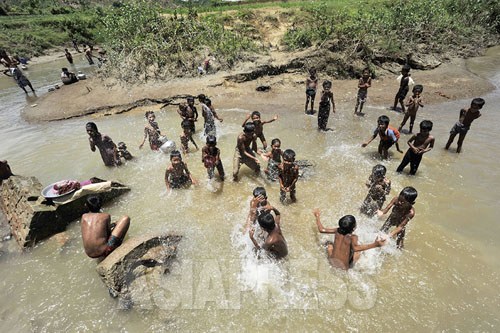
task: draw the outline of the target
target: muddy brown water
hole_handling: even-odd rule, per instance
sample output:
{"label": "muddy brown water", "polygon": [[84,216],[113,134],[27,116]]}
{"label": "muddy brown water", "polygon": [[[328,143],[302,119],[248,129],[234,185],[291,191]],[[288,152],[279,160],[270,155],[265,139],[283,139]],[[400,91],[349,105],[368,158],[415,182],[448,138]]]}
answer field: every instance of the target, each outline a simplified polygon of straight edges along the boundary
{"label": "muddy brown water", "polygon": [[[366,193],[365,182],[373,165],[377,163],[375,142],[363,150],[359,144],[369,136],[379,115],[386,114],[397,123],[403,116],[385,109],[386,105],[368,105],[365,118],[353,118],[351,109],[339,109],[329,124],[334,130],[327,133],[317,133],[316,118],[302,114],[302,105],[291,106],[283,99],[281,110],[262,110],[264,120],[277,112],[281,119],[264,127],[268,141],[279,136],[284,148],[294,148],[298,158],[316,163],[297,184],[298,203],[291,205],[279,204],[279,185],[254,176],[243,166],[239,183],[208,182],[198,151],[184,158],[200,186],[167,194],[162,180],[169,156],[138,149],[144,126],[143,109],[117,116],[80,118],[61,122],[34,124],[25,123],[18,113],[24,105],[36,103],[36,99],[28,98],[7,78],[0,78],[0,157],[9,161],[16,174],[37,176],[44,185],[65,178],[84,180],[92,176],[118,180],[130,186],[132,191],[104,208],[114,216],[129,214],[132,220],[129,236],[150,232],[172,232],[184,235],[169,275],[151,277],[133,297],[135,308],[126,312],[117,301],[111,298],[95,271],[96,262],[85,256],[81,243],[79,221],[72,223],[64,237],[44,241],[26,253],[18,253],[13,241],[2,243],[0,257],[0,332],[51,332],[234,331],[267,330],[278,331],[378,331],[396,329],[411,331],[471,330],[498,331],[500,295],[498,290],[500,267],[498,238],[500,227],[495,217],[499,201],[500,121],[495,112],[500,102],[498,89],[487,95],[482,117],[474,122],[465,142],[462,154],[445,151],[443,147],[460,108],[470,104],[470,99],[427,106],[419,111],[417,120],[428,119],[434,121],[435,149],[424,156],[416,177],[394,173],[402,157],[393,150],[391,159],[384,163],[393,182],[391,198],[405,186],[412,185],[420,192],[415,206],[416,215],[408,227],[404,251],[397,251],[392,242],[383,248],[365,252],[355,268],[348,273],[330,270],[321,244],[326,238],[318,236],[311,210],[319,206],[325,226],[336,226],[338,218],[353,213],[358,219],[357,233],[362,242],[372,242],[384,220],[361,217],[357,211]],[[283,231],[289,246],[289,258],[279,263],[254,258],[248,237],[241,235],[252,188],[265,185],[270,200],[282,213]],[[106,168],[97,153],[90,152],[84,126],[90,120],[116,141],[125,141],[136,159],[117,169]],[[247,110],[243,105],[219,111],[225,120],[218,128],[218,140],[226,173],[231,174],[235,140]],[[499,47],[489,50],[487,56],[467,61],[470,70],[500,86],[500,51]],[[34,66],[28,70],[29,78],[40,91],[57,82],[59,69],[66,64],[62,61]],[[156,113],[160,128],[179,145],[180,122],[173,106]],[[201,124],[197,124],[196,142],[202,146]]]}

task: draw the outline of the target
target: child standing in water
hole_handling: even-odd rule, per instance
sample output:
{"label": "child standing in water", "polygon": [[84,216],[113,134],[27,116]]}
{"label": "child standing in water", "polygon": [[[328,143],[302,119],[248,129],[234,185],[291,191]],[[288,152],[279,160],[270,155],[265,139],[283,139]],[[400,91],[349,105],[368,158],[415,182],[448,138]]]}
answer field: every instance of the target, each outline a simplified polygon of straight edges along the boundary
{"label": "child standing in water", "polygon": [[389,125],[390,120],[388,116],[382,115],[377,120],[378,125],[370,139],[362,144],[362,147],[365,147],[377,137],[377,135],[380,136],[380,142],[378,148],[379,153],[383,159],[388,159],[388,149],[395,144],[398,152],[403,153],[399,146],[398,142],[400,135],[399,131]]}
{"label": "child standing in water", "polygon": [[98,130],[96,124],[92,122],[88,122],[86,125],[86,130],[89,137],[89,142],[91,151],[95,153],[96,147],[99,149],[100,154],[103,161],[106,166],[116,166],[121,165],[121,160],[118,151],[117,147],[109,136],[101,134]]}
{"label": "child standing in water", "polygon": [[187,153],[189,152],[189,149],[188,144],[190,140],[198,151],[198,147],[192,136],[192,124],[189,120],[185,119],[181,122],[181,125],[183,132],[181,136],[180,135],[181,146],[182,152],[186,154]]}
{"label": "child standing in water", "polygon": [[277,137],[271,141],[271,151],[260,154],[263,159],[268,161],[267,167],[264,171],[266,174],[268,179],[274,181],[278,178],[278,167],[281,162],[283,153],[281,149],[281,142]]}
{"label": "child standing in water", "polygon": [[397,172],[402,172],[405,167],[410,163],[410,175],[415,175],[421,161],[423,154],[429,151],[433,148],[435,139],[430,134],[431,129],[432,131],[433,124],[430,120],[425,120],[420,123],[420,133],[412,136],[408,142],[409,148],[404,156],[404,157],[397,169]]}
{"label": "child standing in water", "polygon": [[474,98],[471,103],[470,108],[466,109],[461,109],[459,115],[459,121],[451,128],[449,139],[444,149],[448,149],[453,142],[456,135],[459,134],[459,138],[457,144],[457,148],[456,152],[459,153],[461,152],[462,145],[466,135],[473,121],[481,116],[480,110],[481,110],[485,103],[485,100],[481,98]]}
{"label": "child standing in water", "polygon": [[[262,121],[261,119],[261,115],[259,111],[254,111],[246,117],[242,125],[243,128],[247,122],[251,119],[254,125],[255,125],[255,129],[254,132],[257,138],[259,138],[263,145],[263,149],[266,150],[267,148],[267,144],[263,131],[263,125],[269,123],[273,122],[278,119],[278,116],[276,115],[271,119],[267,121]],[[255,147],[252,148],[256,151],[258,149]]]}
{"label": "child standing in water", "polygon": [[318,126],[319,130],[326,131],[331,130],[327,126],[330,110],[330,103],[332,106],[332,112],[335,113],[335,104],[333,94],[331,91],[332,83],[328,80],[323,81],[323,90],[321,94],[318,115]]}
{"label": "child standing in water", "polygon": [[224,120],[218,116],[213,107],[210,100],[205,95],[201,94],[198,97],[202,110],[202,115],[204,119],[204,132],[205,136],[212,135],[216,136],[216,132],[215,119],[219,120],[221,122]]}
{"label": "child standing in water", "polygon": [[[358,86],[357,102],[355,108],[354,114],[359,115],[363,115],[362,110],[367,98],[367,92],[369,87],[370,89],[371,85],[371,81],[370,72],[368,68],[365,68],[362,73],[362,77],[359,79]],[[359,114],[358,111],[358,106],[359,108]]]}
{"label": "child standing in water", "polygon": [[[309,70],[309,76],[306,81],[306,94],[305,113],[311,115],[314,113],[314,102],[316,94],[317,89],[318,81],[319,80],[317,76],[316,70],[314,67]],[[310,111],[308,111],[308,107],[310,101],[311,107]]]}
{"label": "child standing in water", "polygon": [[369,189],[369,191],[360,209],[360,212],[370,217],[374,216],[382,207],[386,199],[386,195],[388,195],[391,189],[391,181],[385,177],[386,175],[386,167],[380,164],[373,167],[372,172],[366,184]]}
{"label": "child standing in water", "polygon": [[296,155],[294,151],[290,149],[286,149],[283,154],[283,162],[278,166],[279,171],[278,176],[280,183],[280,202],[284,203],[286,198],[286,193],[290,193],[290,198],[293,203],[296,202],[296,183],[299,177],[299,167],[295,163],[295,159]]}
{"label": "child standing in water", "polygon": [[377,211],[380,217],[388,213],[388,212],[392,207],[392,212],[380,230],[387,233],[392,226],[396,228],[390,233],[390,237],[396,236],[397,242],[397,247],[401,249],[404,247],[404,241],[406,226],[411,219],[415,216],[415,210],[413,206],[418,194],[416,189],[412,187],[405,187],[400,193],[398,197],[394,197],[390,202],[385,209]]}
{"label": "child standing in water", "polygon": [[197,121],[198,117],[198,113],[196,107],[193,102],[195,102],[194,97],[190,96],[191,97],[187,97],[187,107],[186,111],[185,118],[182,118],[189,120],[191,124],[191,129],[192,133],[195,133],[195,122]]}
{"label": "child standing in water", "polygon": [[392,110],[396,110],[396,109],[398,102],[400,103],[402,112],[404,113],[405,111],[404,100],[406,97],[409,91],[410,73],[409,75],[410,70],[410,66],[406,65],[405,64],[402,68],[401,73],[402,76],[400,82],[400,86],[394,100],[394,104],[392,108]]}
{"label": "child standing in water", "polygon": [[419,107],[424,107],[422,98],[421,94],[423,90],[423,85],[415,85],[412,91],[414,95],[410,97],[407,106],[408,107],[401,124],[398,129],[400,133],[406,122],[410,117],[409,133],[413,133],[412,132],[417,111]]}
{"label": "child standing in water", "polygon": [[257,217],[265,213],[274,213],[276,222],[279,224],[280,222],[280,212],[276,208],[271,205],[267,199],[267,195],[266,190],[262,187],[256,187],[253,191],[253,197],[250,203],[250,210],[248,215],[247,222],[245,227],[245,231],[249,229],[251,225],[255,223]]}
{"label": "child standing in water", "polygon": [[216,137],[212,135],[208,135],[206,139],[206,145],[202,149],[202,161],[207,171],[209,179],[212,179],[214,176],[214,169],[216,168],[218,172],[220,180],[224,182],[225,175],[222,163],[220,159],[220,149],[215,145],[217,144]]}
{"label": "child standing in water", "polygon": [[328,259],[332,267],[339,268],[345,270],[352,268],[359,258],[362,251],[382,246],[385,243],[377,237],[373,243],[362,245],[358,244],[358,236],[353,233],[356,228],[356,220],[354,216],[350,215],[345,215],[338,221],[339,227],[337,228],[325,228],[320,221],[320,212],[317,208],[312,211],[316,219],[316,224],[320,233],[334,234],[334,243],[328,242],[327,249]]}
{"label": "child standing in water", "polygon": [[144,136],[143,140],[139,146],[139,149],[141,149],[145,142],[146,138],[148,138],[151,150],[157,151],[162,144],[160,137],[161,133],[157,122],[155,122],[155,115],[153,111],[148,111],[144,114],[148,122],[144,129]]}
{"label": "child standing in water", "polygon": [[189,171],[186,163],[182,161],[182,157],[180,152],[176,150],[171,152],[170,157],[171,165],[167,167],[165,174],[165,183],[168,191],[172,188],[188,188],[191,184],[196,185],[196,180],[192,176]]}

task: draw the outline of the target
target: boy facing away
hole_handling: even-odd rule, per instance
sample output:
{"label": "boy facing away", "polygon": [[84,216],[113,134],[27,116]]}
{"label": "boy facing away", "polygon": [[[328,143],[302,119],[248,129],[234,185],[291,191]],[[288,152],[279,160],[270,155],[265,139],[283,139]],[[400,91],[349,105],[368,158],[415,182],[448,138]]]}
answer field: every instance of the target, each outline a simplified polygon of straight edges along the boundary
{"label": "boy facing away", "polygon": [[[358,86],[357,102],[355,107],[354,114],[359,115],[363,115],[362,110],[367,98],[367,92],[369,87],[370,89],[371,85],[371,79],[370,72],[368,68],[365,68],[362,73],[362,77],[359,79]],[[358,106],[359,108],[359,113],[358,110]]]}
{"label": "boy facing away", "polygon": [[403,119],[398,129],[400,132],[404,126],[410,117],[409,133],[412,133],[413,128],[416,117],[417,112],[419,107],[424,107],[422,98],[421,94],[423,90],[423,85],[415,85],[412,90],[413,94],[409,99],[407,106],[408,107]]}
{"label": "boy facing away", "polygon": [[459,138],[457,144],[457,148],[456,152],[459,153],[461,152],[462,145],[466,135],[473,121],[481,116],[480,110],[481,110],[485,103],[484,99],[480,98],[474,98],[471,103],[470,108],[466,109],[461,109],[459,115],[459,121],[451,128],[449,139],[444,149],[448,149],[453,142],[456,135],[459,134]]}
{"label": "boy facing away", "polygon": [[257,220],[262,230],[266,232],[267,234],[264,239],[264,243],[261,247],[254,237],[255,229],[251,228],[249,232],[249,236],[257,250],[264,249],[272,258],[279,259],[283,258],[288,255],[288,250],[286,241],[282,233],[280,226],[279,219],[275,220],[273,216],[269,213],[265,213],[258,216]]}
{"label": "boy facing away", "polygon": [[359,258],[362,251],[382,246],[385,242],[377,237],[373,243],[362,245],[358,243],[358,236],[353,233],[356,228],[356,220],[354,216],[350,215],[343,216],[339,221],[339,228],[325,228],[320,221],[320,212],[317,208],[312,211],[316,219],[316,224],[320,233],[334,234],[334,243],[328,242],[327,249],[328,259],[332,267],[339,268],[345,270],[352,268]]}
{"label": "boy facing away", "polygon": [[[267,148],[267,144],[263,131],[263,125],[269,123],[273,122],[278,119],[278,116],[276,115],[271,119],[267,121],[262,121],[261,119],[261,115],[259,111],[254,111],[250,114],[248,114],[244,121],[242,125],[243,128],[247,122],[251,119],[255,127],[254,134],[255,134],[257,138],[259,138],[263,145],[263,149],[266,150]],[[255,147],[252,147],[254,151],[257,151],[256,142],[255,143]]]}
{"label": "boy facing away", "polygon": [[388,125],[390,121],[389,117],[383,115],[378,118],[377,123],[378,125],[370,139],[362,144],[362,147],[366,147],[370,143],[378,136],[380,137],[380,142],[378,147],[378,151],[383,159],[388,159],[388,149],[395,144],[398,152],[403,153],[399,146],[398,142],[400,134],[398,130]]}
{"label": "boy facing away", "polygon": [[299,177],[299,167],[295,163],[295,157],[296,155],[294,151],[290,149],[286,149],[283,154],[283,161],[278,167],[278,176],[280,184],[280,201],[284,204],[286,197],[286,193],[290,193],[290,198],[293,203],[296,202],[296,183]]}
{"label": "boy facing away", "polygon": [[98,196],[90,195],[86,200],[86,206],[90,211],[82,215],[81,222],[81,229],[83,244],[85,252],[89,257],[94,258],[106,257],[121,244],[128,230],[130,223],[130,218],[127,216],[123,216],[115,223],[111,223],[111,216],[107,213],[101,213],[102,199]]}
{"label": "boy facing away", "polygon": [[433,124],[430,120],[425,120],[420,123],[420,132],[417,134],[412,136],[408,141],[409,148],[404,156],[402,161],[398,167],[397,172],[402,172],[405,167],[410,163],[410,175],[415,175],[421,161],[423,154],[431,150],[434,146],[434,137],[430,133],[431,129],[432,131]]}
{"label": "boy facing away", "polygon": [[396,236],[397,246],[400,249],[404,247],[404,241],[406,226],[411,219],[415,216],[415,210],[413,206],[418,194],[416,189],[412,187],[406,187],[400,192],[399,196],[393,198],[385,209],[378,211],[379,218],[384,215],[392,208],[392,212],[380,230],[387,233],[391,227],[395,227],[389,235],[392,237]]}

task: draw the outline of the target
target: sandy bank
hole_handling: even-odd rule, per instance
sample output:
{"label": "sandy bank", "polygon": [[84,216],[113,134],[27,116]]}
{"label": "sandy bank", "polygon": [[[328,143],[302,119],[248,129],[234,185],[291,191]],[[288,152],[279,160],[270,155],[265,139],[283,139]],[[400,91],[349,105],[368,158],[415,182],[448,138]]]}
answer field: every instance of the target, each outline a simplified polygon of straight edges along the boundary
{"label": "sandy bank", "polygon": [[[271,112],[277,100],[286,100],[292,111],[303,112],[305,96],[304,89],[304,81],[306,76],[305,71],[264,77],[242,83],[231,82],[225,78],[231,73],[224,72],[193,78],[176,79],[165,82],[127,86],[122,86],[111,80],[103,81],[95,78],[91,78],[46,94],[39,98],[36,107],[27,106],[23,111],[23,117],[30,122],[61,120],[92,114],[110,114],[128,111],[136,104],[141,105],[168,101],[174,104],[182,100],[185,95],[195,95],[203,93],[211,97],[217,108],[241,107],[246,109],[267,110]],[[435,104],[451,99],[458,99],[475,97],[491,91],[494,87],[490,82],[468,71],[464,59],[456,59],[451,62],[443,64],[436,69],[425,71],[412,70],[412,77],[416,83],[424,84],[424,96],[426,104]],[[369,99],[366,105],[390,106],[398,87],[395,75],[388,73],[374,80],[369,92]],[[333,80],[333,89],[339,112],[353,112],[357,90],[357,80]],[[272,88],[267,92],[257,92],[256,87],[266,84]],[[320,80],[329,79],[319,73]]]}

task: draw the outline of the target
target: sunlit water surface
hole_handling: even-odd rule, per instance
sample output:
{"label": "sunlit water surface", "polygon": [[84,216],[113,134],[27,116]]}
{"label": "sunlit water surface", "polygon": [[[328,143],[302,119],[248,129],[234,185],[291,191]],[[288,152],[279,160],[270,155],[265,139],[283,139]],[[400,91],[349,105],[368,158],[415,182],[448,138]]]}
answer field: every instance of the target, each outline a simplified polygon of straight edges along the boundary
{"label": "sunlit water surface", "polygon": [[[36,176],[44,185],[62,179],[87,179],[92,176],[121,181],[133,190],[104,208],[114,216],[128,213],[133,221],[128,235],[170,232],[184,235],[169,276],[154,276],[134,298],[135,310],[123,310],[120,303],[110,297],[95,271],[96,262],[85,256],[81,243],[79,221],[72,222],[67,231],[68,242],[46,240],[25,253],[19,253],[13,241],[2,243],[0,258],[0,332],[55,332],[228,331],[270,330],[275,331],[364,331],[401,330],[426,332],[457,329],[463,331],[498,331],[500,316],[498,238],[500,227],[494,217],[499,200],[500,120],[496,113],[500,100],[498,90],[484,96],[487,102],[481,118],[475,121],[465,141],[463,155],[445,151],[443,147],[460,108],[469,105],[469,99],[425,107],[419,111],[417,122],[425,118],[433,121],[437,147],[424,157],[416,177],[398,175],[394,172],[402,157],[393,148],[392,159],[385,163],[393,183],[390,199],[408,184],[417,188],[416,216],[409,224],[404,251],[397,251],[392,243],[383,248],[365,252],[355,268],[348,273],[330,270],[322,244],[327,238],[318,235],[311,210],[320,207],[324,225],[334,227],[341,216],[352,213],[358,217],[357,233],[363,243],[372,241],[383,221],[361,217],[357,210],[366,194],[365,182],[373,165],[378,163],[375,142],[363,150],[359,144],[369,136],[379,115],[387,113],[397,125],[402,116],[384,109],[386,105],[368,105],[365,118],[353,118],[351,105],[341,106],[329,123],[335,130],[326,134],[316,132],[316,117],[304,116],[301,105],[290,105],[277,94],[273,108],[262,110],[264,120],[277,112],[281,119],[264,127],[268,141],[279,136],[283,148],[294,148],[298,158],[315,161],[316,167],[297,183],[298,203],[285,206],[279,203],[279,185],[255,176],[243,165],[239,183],[230,181],[235,140],[247,110],[243,104],[219,111],[225,121],[218,129],[218,142],[228,178],[223,187],[219,181],[209,182],[198,151],[184,158],[200,185],[190,189],[166,193],[163,178],[169,156],[138,148],[143,132],[145,108],[119,116],[89,117],[42,124],[27,124],[20,116],[21,108],[36,103],[36,98],[29,98],[7,77],[0,79],[0,158],[9,161],[16,174]],[[247,214],[251,191],[256,186],[265,186],[270,200],[282,213],[282,228],[289,245],[289,258],[278,263],[254,258],[249,239],[240,233]],[[105,168],[98,153],[90,152],[84,126],[87,121],[96,121],[101,132],[110,135],[116,142],[125,141],[136,158],[118,169]],[[500,86],[500,48],[489,50],[488,56],[468,61],[470,69]],[[63,60],[30,68],[27,74],[41,94],[58,81],[59,68],[65,65]],[[180,122],[173,106],[157,112],[160,129],[179,144]],[[202,145],[199,123],[195,139]]]}

